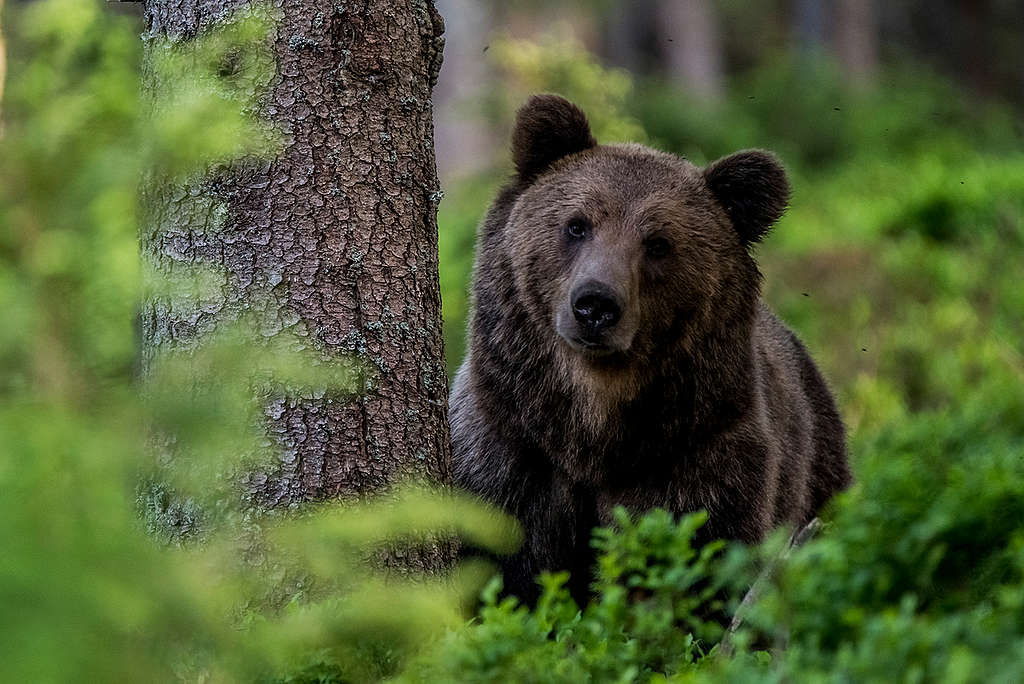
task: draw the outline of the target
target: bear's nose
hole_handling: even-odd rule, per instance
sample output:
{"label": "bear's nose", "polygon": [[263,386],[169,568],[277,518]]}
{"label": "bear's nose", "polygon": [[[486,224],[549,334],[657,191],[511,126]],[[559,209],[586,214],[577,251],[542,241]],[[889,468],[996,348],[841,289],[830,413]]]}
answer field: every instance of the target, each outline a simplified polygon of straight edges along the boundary
{"label": "bear's nose", "polygon": [[621,317],[621,308],[614,296],[608,288],[598,283],[591,283],[578,288],[574,293],[572,304],[573,312],[578,322],[586,326],[593,332],[598,332],[614,326]]}

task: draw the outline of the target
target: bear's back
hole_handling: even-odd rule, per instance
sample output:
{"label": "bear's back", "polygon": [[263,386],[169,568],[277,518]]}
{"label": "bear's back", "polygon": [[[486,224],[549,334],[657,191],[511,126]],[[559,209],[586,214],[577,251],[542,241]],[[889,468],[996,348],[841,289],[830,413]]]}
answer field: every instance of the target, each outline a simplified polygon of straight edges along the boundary
{"label": "bear's back", "polygon": [[757,386],[768,414],[769,432],[780,445],[781,469],[780,487],[776,495],[776,521],[799,525],[806,522],[836,493],[849,485],[851,477],[847,461],[845,428],[830,389],[805,346],[795,334],[762,302],[759,307],[752,342],[755,348],[755,373],[760,379]]}

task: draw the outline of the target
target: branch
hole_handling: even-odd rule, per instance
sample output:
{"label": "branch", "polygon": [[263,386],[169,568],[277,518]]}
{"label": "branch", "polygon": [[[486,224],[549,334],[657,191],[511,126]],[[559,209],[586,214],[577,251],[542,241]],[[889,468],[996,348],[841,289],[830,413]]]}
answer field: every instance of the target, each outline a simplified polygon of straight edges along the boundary
{"label": "branch", "polygon": [[819,518],[814,518],[791,537],[788,544],[764,567],[745,595],[737,609],[725,636],[719,645],[718,653],[725,657],[731,656],[733,652],[732,637],[742,625],[752,606],[759,598],[785,561],[789,558],[793,549],[802,545],[812,538],[822,526]]}

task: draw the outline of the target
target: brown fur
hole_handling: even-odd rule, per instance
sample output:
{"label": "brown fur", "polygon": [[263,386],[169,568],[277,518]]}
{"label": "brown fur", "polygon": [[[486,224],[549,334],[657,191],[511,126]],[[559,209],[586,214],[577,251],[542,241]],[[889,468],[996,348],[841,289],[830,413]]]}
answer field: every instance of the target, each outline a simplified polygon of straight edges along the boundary
{"label": "brown fur", "polygon": [[[593,558],[589,542],[592,527],[608,522],[611,508],[618,503],[639,513],[659,506],[680,514],[706,508],[710,515],[703,536],[755,542],[777,524],[803,524],[849,480],[843,426],[830,392],[803,346],[760,302],[760,275],[749,250],[784,212],[789,192],[784,171],[772,154],[756,150],[738,153],[702,169],[680,158],[638,145],[597,146],[582,111],[560,97],[548,95],[533,97],[520,111],[512,143],[518,176],[500,192],[479,231],[468,354],[452,386],[451,415],[457,483],[517,516],[525,528],[526,541],[518,554],[502,562],[507,589],[529,601],[536,597],[535,575],[544,570],[570,569],[573,594],[584,598]],[[600,329],[596,318],[579,317],[581,297],[594,291],[616,312],[616,323]]]}

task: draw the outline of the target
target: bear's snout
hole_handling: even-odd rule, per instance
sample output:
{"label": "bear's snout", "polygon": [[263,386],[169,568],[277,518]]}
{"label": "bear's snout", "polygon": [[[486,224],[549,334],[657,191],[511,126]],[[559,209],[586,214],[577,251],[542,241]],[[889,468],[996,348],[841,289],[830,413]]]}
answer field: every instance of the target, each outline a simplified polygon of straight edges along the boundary
{"label": "bear's snout", "polygon": [[572,348],[589,356],[603,356],[608,354],[625,352],[630,348],[635,327],[627,311],[627,299],[610,284],[596,278],[584,276],[570,291],[557,311],[556,320],[556,331]]}
{"label": "bear's snout", "polygon": [[597,337],[604,331],[615,326],[621,318],[622,306],[610,288],[603,284],[595,281],[590,281],[575,288],[572,295],[572,308],[574,316],[581,328],[581,332],[590,333],[587,337]]}

